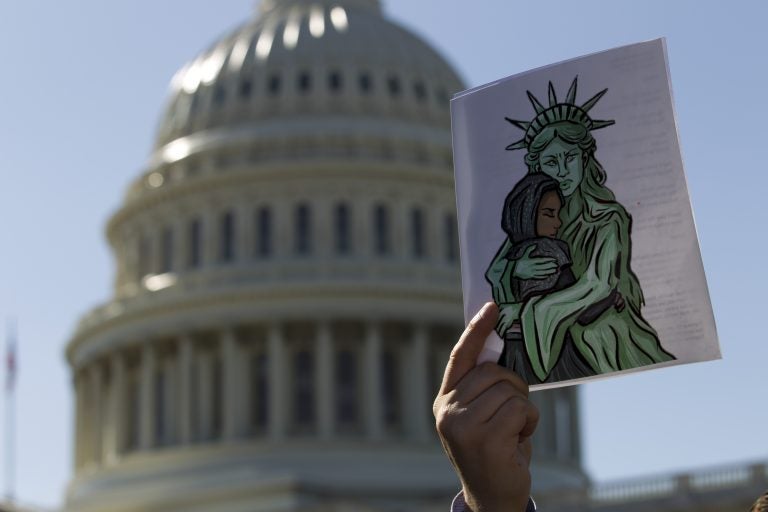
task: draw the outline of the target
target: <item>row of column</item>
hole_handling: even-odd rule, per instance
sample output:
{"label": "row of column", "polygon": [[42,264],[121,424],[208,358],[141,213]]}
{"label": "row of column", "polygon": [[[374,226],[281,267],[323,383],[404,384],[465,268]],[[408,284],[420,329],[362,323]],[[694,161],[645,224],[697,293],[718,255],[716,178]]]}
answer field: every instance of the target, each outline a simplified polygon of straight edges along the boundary
{"label": "row of column", "polygon": [[[269,236],[270,254],[258,256],[256,243],[258,212],[250,203],[234,207],[228,210],[208,210],[196,219],[200,224],[199,265],[222,264],[223,217],[228,211],[232,215],[234,227],[232,238],[233,262],[245,262],[260,258],[294,254],[296,233],[295,218],[296,214],[289,201],[270,206],[264,205],[269,216]],[[195,218],[174,215],[174,221],[159,229],[148,229],[141,232],[126,229],[117,244],[117,280],[119,285],[129,284],[142,277],[141,273],[158,274],[168,267],[175,272],[192,267],[191,225]],[[387,204],[388,218],[385,236],[388,240],[389,252],[386,256],[423,259],[454,264],[457,258],[455,214],[451,211],[438,212],[415,205],[408,208]],[[333,230],[337,223],[333,217],[335,204],[348,205],[350,253],[362,257],[375,257],[375,236],[372,213],[374,205],[358,201],[354,203],[317,204],[308,202],[310,217],[309,225],[310,249],[312,255],[329,256],[336,254],[334,245],[335,235]],[[414,254],[414,229],[418,229],[423,239],[421,243],[423,254]],[[413,227],[413,208],[422,212],[421,227]],[[164,240],[165,236],[171,237],[169,243]],[[280,236],[281,232],[292,236]]]}
{"label": "row of column", "polygon": [[[75,380],[76,402],[76,447],[75,462],[78,469],[94,465],[113,464],[124,453],[135,450],[144,451],[167,444],[182,445],[219,439],[225,442],[243,439],[252,434],[249,414],[252,403],[247,363],[252,352],[246,343],[240,343],[232,328],[218,333],[214,349],[200,349],[191,335],[182,335],[175,343],[174,357],[159,356],[156,345],[149,341],[141,347],[138,362],[129,366],[125,352],[115,352],[106,360],[96,361],[77,373]],[[401,429],[406,438],[417,441],[430,439],[433,429],[430,418],[431,385],[428,373],[430,345],[428,327],[415,325],[408,340],[400,340],[399,377]],[[291,390],[297,377],[289,359],[291,348],[281,325],[268,326],[264,349],[267,356],[268,409],[265,436],[269,441],[280,441],[291,437]],[[359,353],[360,417],[364,438],[373,441],[385,439],[388,434],[383,415],[382,361],[384,345],[380,323],[368,323]],[[328,440],[338,435],[335,415],[334,340],[330,323],[316,324],[312,349],[314,360],[315,433],[319,439]],[[215,389],[215,359],[220,361],[220,390]],[[158,420],[171,439],[158,439]],[[161,408],[157,401],[159,393],[164,397]],[[218,415],[213,407],[222,407]],[[220,425],[213,424],[220,417]]]}

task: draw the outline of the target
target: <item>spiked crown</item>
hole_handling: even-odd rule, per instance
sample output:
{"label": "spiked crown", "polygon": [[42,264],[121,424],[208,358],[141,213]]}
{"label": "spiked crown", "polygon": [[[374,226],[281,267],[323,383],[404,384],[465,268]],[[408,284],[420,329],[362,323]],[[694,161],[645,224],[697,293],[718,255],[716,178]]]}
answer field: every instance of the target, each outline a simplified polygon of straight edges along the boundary
{"label": "spiked crown", "polygon": [[606,127],[615,124],[615,120],[594,120],[588,116],[588,112],[602,97],[609,90],[606,88],[599,92],[581,106],[576,105],[577,77],[575,77],[567,93],[566,100],[562,103],[558,102],[552,82],[550,81],[548,87],[548,107],[544,107],[541,103],[530,91],[525,91],[536,113],[536,117],[530,122],[520,121],[505,117],[507,121],[525,132],[523,139],[506,146],[507,150],[527,149],[535,138],[539,134],[549,125],[561,122],[569,122],[581,124],[590,131]]}

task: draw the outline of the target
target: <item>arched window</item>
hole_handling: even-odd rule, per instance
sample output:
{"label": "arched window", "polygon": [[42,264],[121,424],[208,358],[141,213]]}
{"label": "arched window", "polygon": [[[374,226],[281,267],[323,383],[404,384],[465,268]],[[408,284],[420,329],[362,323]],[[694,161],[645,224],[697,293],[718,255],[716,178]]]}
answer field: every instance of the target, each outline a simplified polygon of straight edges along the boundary
{"label": "arched window", "polygon": [[313,357],[311,352],[307,349],[302,349],[295,353],[293,359],[293,380],[294,384],[293,403],[293,421],[295,426],[301,431],[305,431],[310,429],[314,426],[315,418],[315,380],[314,376],[315,368]]}
{"label": "arched window", "polygon": [[173,231],[169,226],[163,229],[161,236],[161,260],[160,273],[172,272],[173,260]]}
{"label": "arched window", "polygon": [[189,224],[189,229],[188,264],[191,269],[200,266],[202,259],[202,224],[200,219],[192,219]]}
{"label": "arched window", "polygon": [[336,355],[335,382],[336,406],[336,418],[339,428],[348,430],[357,426],[359,422],[359,409],[358,390],[359,386],[358,363],[357,353],[349,348],[339,350]]}
{"label": "arched window", "polygon": [[307,204],[303,203],[296,207],[294,220],[295,224],[294,252],[299,255],[307,255],[311,253],[311,223],[310,208]]}
{"label": "arched window", "polygon": [[298,90],[303,94],[307,93],[311,88],[311,76],[308,72],[304,71],[299,74],[297,82]]}
{"label": "arched window", "polygon": [[280,92],[281,84],[281,80],[279,75],[275,74],[270,76],[268,80],[268,84],[267,88],[270,95],[275,96]]}
{"label": "arched window", "polygon": [[457,228],[456,223],[455,216],[449,213],[444,216],[444,231],[445,257],[448,262],[456,262],[458,258]]}
{"label": "arched window", "polygon": [[375,206],[374,211],[373,225],[374,239],[374,252],[378,255],[386,255],[390,253],[390,224],[388,211],[385,205],[380,204]]}
{"label": "arched window", "polygon": [[221,262],[230,262],[234,260],[235,254],[236,239],[235,236],[235,217],[233,212],[229,211],[221,215],[220,226],[220,243],[219,258]]}
{"label": "arched window", "polygon": [[395,76],[390,76],[387,81],[387,85],[390,96],[394,98],[400,95],[401,91],[401,87],[399,79]]}
{"label": "arched window", "polygon": [[420,102],[424,102],[426,98],[426,88],[422,82],[418,81],[419,82],[415,82],[413,88],[416,99]]}
{"label": "arched window", "polygon": [[272,217],[270,209],[267,207],[262,207],[256,212],[255,255],[262,258],[269,256],[272,252]]}
{"label": "arched window", "polygon": [[252,92],[253,84],[250,78],[245,77],[241,79],[239,86],[239,94],[241,98],[245,99],[250,97]]}
{"label": "arched window", "polygon": [[251,399],[250,418],[250,422],[252,430],[257,433],[263,432],[267,429],[268,423],[269,397],[268,364],[268,355],[263,350],[252,354],[250,358],[250,393]]}
{"label": "arched window", "polygon": [[364,72],[359,75],[359,79],[358,81],[360,90],[363,94],[367,94],[371,92],[373,87],[373,84],[371,79],[370,74]]}
{"label": "arched window", "polygon": [[329,74],[328,78],[328,82],[329,88],[332,92],[337,93],[341,90],[343,85],[341,71],[335,70]]}
{"label": "arched window", "polygon": [[342,255],[351,253],[351,231],[349,207],[345,204],[341,203],[335,206],[334,216],[335,236],[335,247],[336,253]]}
{"label": "arched window", "polygon": [[411,223],[411,251],[414,258],[421,259],[425,256],[425,248],[424,237],[425,233],[424,224],[424,216],[423,211],[419,208],[414,208],[411,212],[410,225]]}

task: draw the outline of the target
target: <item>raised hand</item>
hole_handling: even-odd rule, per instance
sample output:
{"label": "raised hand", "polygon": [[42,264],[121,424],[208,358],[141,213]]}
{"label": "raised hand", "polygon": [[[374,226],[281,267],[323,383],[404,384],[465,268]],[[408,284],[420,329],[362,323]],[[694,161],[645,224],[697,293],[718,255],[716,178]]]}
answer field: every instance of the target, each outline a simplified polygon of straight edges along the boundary
{"label": "raised hand", "polygon": [[488,303],[472,320],[453,349],[446,367],[442,384],[433,406],[437,429],[443,446],[461,481],[466,503],[475,512],[494,512],[525,511],[528,500],[531,483],[529,468],[532,448],[530,438],[536,427],[539,415],[538,410],[528,399],[528,387],[516,374],[494,363],[475,364],[485,340],[498,321],[498,310],[494,303]]}

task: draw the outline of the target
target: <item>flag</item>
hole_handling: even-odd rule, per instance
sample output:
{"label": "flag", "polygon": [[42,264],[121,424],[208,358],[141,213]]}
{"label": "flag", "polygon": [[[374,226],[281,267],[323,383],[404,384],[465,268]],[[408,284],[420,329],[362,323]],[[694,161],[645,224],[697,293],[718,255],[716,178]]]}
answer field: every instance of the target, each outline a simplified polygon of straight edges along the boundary
{"label": "flag", "polygon": [[16,378],[17,370],[16,342],[15,335],[15,330],[13,324],[9,322],[6,344],[6,389],[9,393],[14,390]]}

